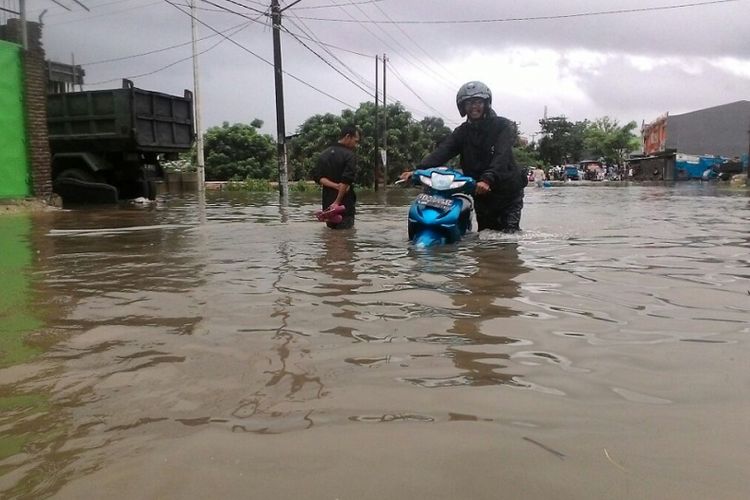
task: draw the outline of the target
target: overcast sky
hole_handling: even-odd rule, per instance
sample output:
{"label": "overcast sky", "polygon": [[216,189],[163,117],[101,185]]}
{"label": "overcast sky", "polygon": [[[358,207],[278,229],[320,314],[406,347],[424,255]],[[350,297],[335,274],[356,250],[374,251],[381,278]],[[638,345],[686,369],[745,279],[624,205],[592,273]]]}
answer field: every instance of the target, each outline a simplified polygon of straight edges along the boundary
{"label": "overcast sky", "polygon": [[[375,54],[388,54],[387,98],[400,101],[418,120],[427,115],[442,117],[451,128],[459,123],[454,96],[461,83],[481,79],[493,89],[495,111],[519,123],[522,132],[529,137],[539,130],[538,122],[544,114],[578,120],[609,116],[621,123],[651,121],[666,112],[676,114],[750,98],[750,0],[470,0],[282,0],[283,26],[297,37],[284,33],[282,39],[287,134],[292,134],[305,119],[317,113],[335,113],[373,99]],[[72,10],[68,11],[48,0],[29,1],[29,18],[36,20],[44,8],[44,41],[48,59],[84,64],[88,90],[119,85],[120,78],[131,77],[139,88],[179,94],[192,86],[190,17],[163,0],[79,0],[91,10],[87,12],[71,0],[57,0]],[[248,123],[257,117],[265,122],[263,131],[276,136],[272,36],[267,10],[271,0],[199,0],[199,38],[201,85],[204,129],[224,121]],[[99,62],[182,45],[147,55],[108,62]],[[229,35],[236,44],[218,35],[211,28]],[[181,7],[190,0],[171,0]]]}

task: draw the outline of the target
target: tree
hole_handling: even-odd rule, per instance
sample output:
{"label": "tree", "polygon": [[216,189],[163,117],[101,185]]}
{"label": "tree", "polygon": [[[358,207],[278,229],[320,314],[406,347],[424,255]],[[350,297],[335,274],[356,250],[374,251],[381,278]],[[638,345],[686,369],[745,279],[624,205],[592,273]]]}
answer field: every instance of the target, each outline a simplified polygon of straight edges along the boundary
{"label": "tree", "polygon": [[269,134],[262,135],[257,131],[263,122],[256,119],[250,125],[244,124],[231,124],[224,122],[221,127],[208,128],[204,136],[205,162],[206,180],[242,180],[250,178],[263,179],[270,179],[275,176],[276,168],[276,149],[274,140]]}
{"label": "tree", "polygon": [[[310,178],[320,153],[323,149],[337,140],[342,124],[354,124],[360,128],[362,135],[357,153],[358,159],[358,171],[356,184],[370,186],[374,183],[376,161],[374,140],[375,134],[375,107],[373,102],[361,103],[357,110],[344,110],[339,117],[332,114],[316,115],[305,121],[299,128],[289,147],[290,174],[293,179],[301,179]],[[430,117],[424,119],[420,122],[416,122],[400,103],[386,105],[388,133],[387,138],[388,159],[388,182],[395,180],[399,172],[410,168],[434,148],[435,144],[450,133],[450,129],[444,125],[441,119]],[[382,108],[380,108],[381,117],[379,134],[382,142]]]}
{"label": "tree", "polygon": [[634,120],[623,126],[619,126],[617,121],[606,116],[597,119],[590,123],[584,134],[584,145],[587,152],[594,158],[603,158],[609,163],[622,164],[629,153],[640,148],[640,139],[634,134],[637,124]]}
{"label": "tree", "polygon": [[513,148],[516,164],[522,167],[536,166],[540,162],[539,153],[536,151],[533,143],[526,146],[519,146]]}
{"label": "tree", "polygon": [[539,154],[541,159],[548,164],[558,165],[570,162],[580,161],[583,153],[584,145],[584,132],[589,124],[588,120],[572,123],[563,116],[539,120],[543,137],[539,140]]}

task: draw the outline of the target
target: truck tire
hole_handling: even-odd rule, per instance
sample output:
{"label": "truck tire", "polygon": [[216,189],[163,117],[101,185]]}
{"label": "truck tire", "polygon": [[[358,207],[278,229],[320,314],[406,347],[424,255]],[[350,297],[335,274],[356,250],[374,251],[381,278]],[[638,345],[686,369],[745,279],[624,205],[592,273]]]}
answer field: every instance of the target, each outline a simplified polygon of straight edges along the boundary
{"label": "truck tire", "polygon": [[79,167],[71,167],[64,170],[56,176],[55,181],[62,179],[72,179],[87,182],[100,182],[100,180],[95,176],[93,172],[85,168]]}
{"label": "truck tire", "polygon": [[81,203],[117,203],[118,199],[118,189],[111,185],[101,182],[95,174],[87,169],[79,167],[71,167],[60,172],[55,178],[53,184],[53,188],[54,192],[61,196],[64,202]]}

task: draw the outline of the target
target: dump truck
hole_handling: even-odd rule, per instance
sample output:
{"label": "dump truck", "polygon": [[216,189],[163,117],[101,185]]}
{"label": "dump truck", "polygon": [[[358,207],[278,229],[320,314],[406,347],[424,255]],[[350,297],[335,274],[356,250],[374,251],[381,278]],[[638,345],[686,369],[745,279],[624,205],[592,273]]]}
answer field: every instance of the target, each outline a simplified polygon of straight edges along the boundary
{"label": "dump truck", "polygon": [[160,161],[177,159],[178,154],[190,150],[194,141],[193,108],[192,93],[186,89],[182,97],[135,88],[131,80],[123,80],[122,88],[49,94],[47,103],[49,140],[52,157],[52,171],[53,189],[65,202],[82,203],[115,203],[120,200],[143,197],[155,199],[158,181],[163,180],[164,174]]}

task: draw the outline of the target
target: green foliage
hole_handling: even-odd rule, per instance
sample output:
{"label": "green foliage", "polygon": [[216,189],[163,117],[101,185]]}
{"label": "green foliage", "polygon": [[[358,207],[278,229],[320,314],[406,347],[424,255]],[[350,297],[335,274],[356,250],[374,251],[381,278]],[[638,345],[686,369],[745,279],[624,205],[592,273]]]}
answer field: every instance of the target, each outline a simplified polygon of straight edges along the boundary
{"label": "green foliage", "polygon": [[251,125],[243,124],[235,124],[230,126],[228,122],[224,122],[222,126],[209,128],[204,136],[204,147],[206,180],[242,180],[250,178],[257,179],[270,179],[276,175],[276,148],[273,138],[269,135],[262,135],[257,131],[257,126],[262,126],[262,121],[255,119]]}
{"label": "green foliage", "polygon": [[591,158],[603,158],[610,163],[622,164],[629,153],[640,148],[640,138],[633,133],[637,128],[637,123],[633,121],[621,127],[617,121],[606,116],[593,121],[586,130],[584,136],[584,147]]}
{"label": "green foliage", "polygon": [[[375,103],[368,102],[360,104],[357,110],[344,110],[339,117],[332,114],[316,115],[308,119],[299,127],[298,132],[289,145],[290,179],[310,179],[321,151],[331,144],[337,141],[341,126],[345,124],[354,124],[360,128],[362,135],[357,153],[358,159],[358,175],[356,181],[358,185],[370,186],[374,183],[376,162],[375,139]],[[442,119],[429,117],[417,123],[399,102],[386,106],[387,118],[388,182],[395,180],[401,171],[409,169],[434,148],[437,142],[449,134],[451,130],[443,124]],[[382,147],[382,123],[383,109],[379,107],[380,123],[380,139]]]}
{"label": "green foliage", "polygon": [[289,189],[290,191],[302,193],[307,192],[319,191],[320,187],[316,184],[312,182],[303,180],[299,180],[295,182],[289,184]]}
{"label": "green foliage", "polygon": [[248,178],[243,180],[234,180],[227,183],[226,189],[230,191],[240,191],[263,192],[269,192],[276,189],[275,188],[268,179]]}
{"label": "green foliage", "polygon": [[640,140],[636,134],[637,124],[633,121],[623,126],[619,126],[617,121],[606,116],[592,121],[587,120],[571,123],[564,117],[555,117],[540,121],[541,131],[544,136],[539,142],[538,152],[541,159],[548,164],[561,164],[579,161],[583,159],[597,159],[601,158],[610,163],[622,164],[629,153],[640,148]]}
{"label": "green foliage", "polygon": [[573,123],[562,116],[539,120],[543,137],[539,140],[538,150],[541,160],[548,164],[556,165],[581,161],[583,153],[584,134],[589,122],[586,120]]}
{"label": "green foliage", "polygon": [[535,147],[533,143],[528,146],[513,147],[515,159],[518,166],[527,167],[535,166],[540,163],[539,153],[534,149]]}

